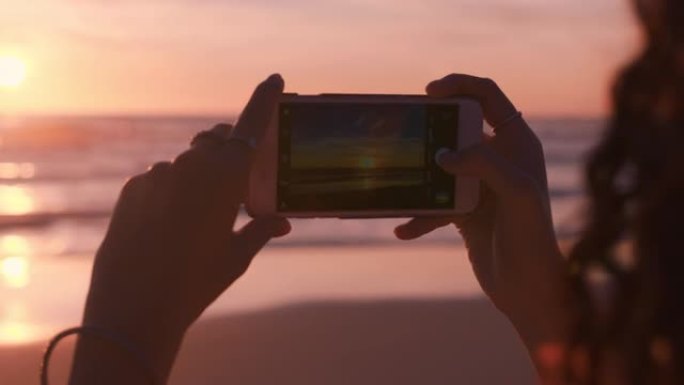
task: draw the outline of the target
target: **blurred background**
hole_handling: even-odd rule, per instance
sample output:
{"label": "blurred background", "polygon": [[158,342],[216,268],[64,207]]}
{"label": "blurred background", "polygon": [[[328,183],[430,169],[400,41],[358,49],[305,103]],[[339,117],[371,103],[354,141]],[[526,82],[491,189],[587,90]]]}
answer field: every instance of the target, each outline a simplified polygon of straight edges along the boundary
{"label": "blurred background", "polygon": [[[155,161],[169,160],[185,148],[194,133],[220,121],[233,121],[256,84],[272,72],[282,73],[290,92],[421,93],[426,83],[454,71],[494,78],[528,118],[545,145],[556,228],[564,244],[571,241],[582,220],[581,167],[584,155],[600,136],[609,108],[609,87],[616,70],[637,50],[639,38],[627,0],[424,0],[416,3],[381,0],[192,0],[107,1],[95,0],[3,0],[0,15],[0,359],[0,383],[34,383],[41,344],[59,329],[79,322],[93,255],[103,235],[118,191],[127,177],[143,171]],[[270,383],[275,376],[299,383],[415,383],[429,372],[434,384],[448,381],[525,383],[533,379],[529,364],[510,326],[485,301],[473,278],[459,236],[446,228],[412,244],[395,241],[391,231],[401,220],[295,220],[293,235],[273,243],[256,261],[253,270],[213,306],[189,338],[172,381],[198,383],[238,380],[242,383]],[[221,363],[242,362],[229,372]]]}

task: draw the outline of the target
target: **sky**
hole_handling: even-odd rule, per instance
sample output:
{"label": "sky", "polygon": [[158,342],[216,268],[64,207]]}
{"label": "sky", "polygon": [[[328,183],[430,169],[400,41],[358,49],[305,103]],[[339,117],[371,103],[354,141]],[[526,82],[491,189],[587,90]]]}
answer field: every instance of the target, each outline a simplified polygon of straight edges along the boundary
{"label": "sky", "polygon": [[0,0],[0,55],[18,57],[26,63],[27,78],[18,88],[0,89],[0,114],[123,114],[226,115],[238,113],[256,84],[272,72],[282,73],[288,91],[302,93],[341,92],[368,93],[422,93],[426,82],[456,71],[493,78],[527,115],[565,117],[601,117],[608,111],[608,90],[616,70],[638,50],[639,35],[627,0],[267,0]]}

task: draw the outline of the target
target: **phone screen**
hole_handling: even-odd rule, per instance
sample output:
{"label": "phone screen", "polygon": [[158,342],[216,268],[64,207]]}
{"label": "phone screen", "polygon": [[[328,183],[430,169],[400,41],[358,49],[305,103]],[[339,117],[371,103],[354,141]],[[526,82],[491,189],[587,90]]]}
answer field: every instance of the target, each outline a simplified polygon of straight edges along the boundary
{"label": "phone screen", "polygon": [[375,211],[380,210],[447,210],[454,207],[455,180],[434,163],[434,153],[442,147],[457,148],[459,108],[458,104],[393,103],[389,104],[288,102],[281,104],[279,110],[279,142],[277,192],[277,208],[279,212]]}

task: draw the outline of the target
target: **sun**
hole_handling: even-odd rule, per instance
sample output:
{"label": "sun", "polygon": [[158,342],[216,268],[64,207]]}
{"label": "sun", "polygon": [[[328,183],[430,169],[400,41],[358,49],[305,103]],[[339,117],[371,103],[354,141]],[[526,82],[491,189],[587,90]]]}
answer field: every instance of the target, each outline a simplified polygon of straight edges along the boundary
{"label": "sun", "polygon": [[7,88],[15,88],[22,84],[26,76],[26,65],[20,58],[12,56],[0,56],[0,87]]}

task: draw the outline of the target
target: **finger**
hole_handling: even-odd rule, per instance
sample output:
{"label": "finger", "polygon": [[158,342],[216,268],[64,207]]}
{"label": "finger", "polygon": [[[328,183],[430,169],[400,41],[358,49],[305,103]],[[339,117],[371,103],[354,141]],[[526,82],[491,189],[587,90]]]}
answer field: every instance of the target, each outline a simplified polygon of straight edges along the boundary
{"label": "finger", "polygon": [[487,78],[483,78],[462,74],[452,74],[440,79],[429,83],[426,89],[427,95],[435,97],[453,97],[462,96],[476,99],[482,107],[485,119],[492,127],[497,128],[506,122],[506,126],[523,123],[525,122],[521,117],[514,122],[510,119],[517,116],[518,111],[513,104],[494,81]]}
{"label": "finger", "polygon": [[231,136],[252,142],[258,145],[270,123],[277,106],[284,87],[284,81],[279,74],[274,74],[258,86],[244,109],[236,124]]}
{"label": "finger", "polygon": [[505,158],[532,176],[543,190],[547,190],[547,181],[542,146],[539,140],[521,115],[495,82],[489,79],[460,74],[453,74],[432,82],[426,88],[428,94],[435,97],[458,96],[472,97],[481,104],[486,119],[495,129],[495,140],[490,141]]}
{"label": "finger", "polygon": [[173,181],[173,165],[169,162],[159,162],[152,165],[145,174],[138,175],[130,179],[125,185],[122,191],[119,203],[116,208],[117,215],[123,212],[130,213],[126,215],[137,217],[141,222],[153,220],[156,218],[168,208],[170,197],[170,192]]}
{"label": "finger", "polygon": [[458,152],[447,149],[442,149],[438,151],[435,157],[437,164],[450,174],[480,178],[498,197],[506,199],[514,199],[539,193],[539,189],[534,181],[522,173],[508,162],[485,143]]}
{"label": "finger", "polygon": [[453,218],[414,218],[409,221],[395,228],[394,232],[397,238],[403,240],[411,240],[416,239],[439,228],[449,225],[453,222]]}
{"label": "finger", "polygon": [[214,152],[223,150],[230,133],[232,130],[232,125],[224,123],[219,123],[209,130],[200,132],[191,140],[191,147],[195,152],[199,151],[204,152]]}
{"label": "finger", "polygon": [[268,127],[274,114],[284,87],[284,81],[280,75],[274,74],[258,86],[244,109],[238,121],[229,136],[235,140],[229,142],[227,148],[224,152],[228,169],[227,191],[225,196],[227,207],[233,207],[243,202],[246,194],[250,170],[255,148],[258,146]]}
{"label": "finger", "polygon": [[239,231],[233,237],[231,253],[236,253],[238,258],[245,263],[248,264],[251,260],[272,238],[284,236],[291,231],[291,224],[284,218],[272,217],[267,218],[256,218],[248,223]]}
{"label": "finger", "polygon": [[121,191],[120,199],[126,201],[127,204],[134,205],[143,205],[152,191],[153,184],[146,174],[140,174],[128,179]]}
{"label": "finger", "polygon": [[163,161],[165,162],[158,162],[153,165],[149,167],[147,173],[148,177],[154,180],[161,179],[166,179],[172,171],[172,166],[171,162]]}
{"label": "finger", "polygon": [[[177,188],[181,197],[192,197],[195,206],[210,207],[214,216],[223,218],[222,223],[232,228],[240,206],[246,193],[253,149],[241,145],[236,141],[225,142],[221,136],[225,135],[247,141],[251,138],[260,139],[269,123],[283,89],[283,79],[278,75],[273,75],[259,85],[254,92],[237,124],[228,135],[229,125],[221,125],[209,131],[206,136],[207,144],[196,146],[182,154],[173,162],[178,174]],[[193,198],[202,195],[201,202]]]}
{"label": "finger", "polygon": [[226,138],[228,138],[231,133],[234,127],[230,124],[224,123],[220,123],[216,125],[210,130]]}
{"label": "finger", "polygon": [[[192,141],[196,143],[192,151],[184,157],[198,157],[206,159],[213,159],[217,164],[214,168],[220,168],[215,172],[227,174],[232,190],[239,190],[245,185],[251,162],[253,150],[252,146],[256,146],[264,135],[274,113],[285,83],[280,75],[273,74],[256,88],[234,128],[227,124],[219,124],[207,132],[201,133]],[[223,138],[231,138],[236,139],[226,143]]]}
{"label": "finger", "polygon": [[151,192],[147,204],[147,212],[156,218],[168,213],[171,202],[171,191],[174,181],[173,165],[169,162],[159,162],[152,165],[144,175],[145,178],[150,187]]}
{"label": "finger", "polygon": [[151,183],[143,174],[134,176],[127,181],[121,191],[113,212],[109,227],[108,234],[118,235],[125,232],[134,231],[141,227],[144,220],[142,213],[145,212],[151,191]]}

